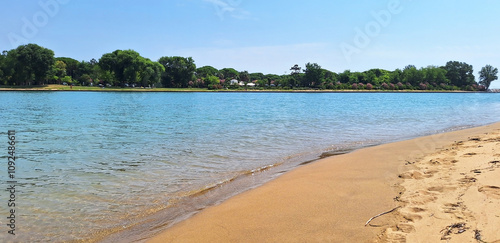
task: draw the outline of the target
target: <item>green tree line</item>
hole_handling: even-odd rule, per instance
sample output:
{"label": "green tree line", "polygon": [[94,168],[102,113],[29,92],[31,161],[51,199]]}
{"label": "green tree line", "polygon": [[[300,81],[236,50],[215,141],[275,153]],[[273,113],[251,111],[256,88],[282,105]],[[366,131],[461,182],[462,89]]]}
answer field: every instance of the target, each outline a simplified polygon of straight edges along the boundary
{"label": "green tree line", "polygon": [[134,50],[117,50],[113,52],[104,54],[98,60],[80,61],[67,57],[55,57],[52,50],[33,44],[27,44],[8,51],[3,51],[0,57],[0,85],[19,86],[24,86],[54,84],[114,86],[192,88],[227,89],[238,89],[252,87],[263,89],[326,89],[341,90],[345,89],[364,90],[454,90],[483,91],[488,89],[492,81],[497,79],[498,69],[486,64],[479,73],[479,81],[475,79],[472,66],[464,62],[450,61],[443,66],[431,66],[418,68],[413,65],[391,71],[380,69],[373,69],[362,72],[352,72],[348,70],[341,73],[337,73],[324,69],[317,63],[307,63],[303,69],[298,65],[292,66],[290,74],[281,75],[257,73],[250,73],[246,71],[238,71],[233,68],[217,69],[211,66],[196,67],[195,61],[191,57],[165,56],[156,61],[143,57]]}

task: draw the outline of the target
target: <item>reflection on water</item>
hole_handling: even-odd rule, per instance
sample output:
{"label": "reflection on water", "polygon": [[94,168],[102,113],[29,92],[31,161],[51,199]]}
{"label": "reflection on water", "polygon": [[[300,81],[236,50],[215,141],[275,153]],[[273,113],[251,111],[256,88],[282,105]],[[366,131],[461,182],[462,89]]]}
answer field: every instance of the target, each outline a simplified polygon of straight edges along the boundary
{"label": "reflection on water", "polygon": [[[116,230],[127,226],[137,219],[166,207],[179,198],[232,179],[239,175],[289,161],[292,158],[310,154],[319,155],[325,151],[345,149],[439,132],[454,128],[480,125],[498,121],[500,112],[500,94],[403,94],[369,93],[277,94],[261,93],[99,93],[85,92],[77,93],[55,92],[0,92],[1,134],[12,128],[17,131],[19,166],[17,174],[19,183],[19,232],[17,241],[63,241],[88,238],[102,230]],[[1,212],[7,212],[6,205],[0,204]],[[6,198],[6,191],[1,191],[0,198]],[[5,225],[5,217],[0,217],[0,222]]]}

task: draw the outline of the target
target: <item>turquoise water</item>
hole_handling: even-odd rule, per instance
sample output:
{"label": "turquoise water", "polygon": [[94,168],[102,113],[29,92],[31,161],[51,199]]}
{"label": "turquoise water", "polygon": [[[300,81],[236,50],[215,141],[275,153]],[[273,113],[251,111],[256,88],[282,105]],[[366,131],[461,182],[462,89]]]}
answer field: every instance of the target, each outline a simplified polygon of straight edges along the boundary
{"label": "turquoise water", "polygon": [[[296,158],[315,156],[327,151],[371,145],[500,121],[500,94],[484,93],[173,93],[67,92],[0,92],[0,142],[1,160],[7,161],[7,130],[16,130],[18,195],[17,238],[12,238],[6,233],[7,201],[9,195],[3,189],[0,194],[0,221],[4,232],[0,232],[0,241],[41,242],[85,239],[127,227],[138,219],[173,205],[176,200],[235,177],[266,166],[290,163]],[[6,165],[0,179],[5,184],[8,179]]]}

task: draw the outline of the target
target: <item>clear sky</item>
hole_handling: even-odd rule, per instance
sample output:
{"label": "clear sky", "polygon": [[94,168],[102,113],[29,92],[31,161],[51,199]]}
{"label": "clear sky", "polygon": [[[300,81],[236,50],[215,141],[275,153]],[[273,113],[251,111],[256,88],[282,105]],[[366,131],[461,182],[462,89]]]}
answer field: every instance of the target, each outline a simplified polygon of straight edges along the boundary
{"label": "clear sky", "polygon": [[[34,43],[53,50],[57,57],[70,57],[81,60],[99,59],[103,54],[119,49],[133,49],[145,57],[155,60],[162,56],[192,56],[198,67],[209,65],[219,69],[229,67],[242,71],[284,74],[296,63],[303,67],[308,62],[317,63],[326,69],[336,72],[347,70],[364,71],[373,68],[392,70],[412,64],[418,67],[433,65],[440,66],[451,60],[462,61],[473,65],[476,78],[480,69],[487,64],[500,68],[500,0],[473,1],[469,0],[360,0],[356,1],[340,0],[283,1],[255,0],[98,0],[42,0],[24,1],[0,0],[0,50],[10,50],[21,44]],[[491,88],[500,88],[500,81],[494,81]]]}

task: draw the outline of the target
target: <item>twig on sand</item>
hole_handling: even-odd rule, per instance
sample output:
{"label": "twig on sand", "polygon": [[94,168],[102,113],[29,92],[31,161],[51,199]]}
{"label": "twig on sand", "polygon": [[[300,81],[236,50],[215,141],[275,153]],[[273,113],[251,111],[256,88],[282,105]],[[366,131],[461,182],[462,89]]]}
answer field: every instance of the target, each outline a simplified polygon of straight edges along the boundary
{"label": "twig on sand", "polygon": [[481,231],[479,230],[474,230],[475,236],[474,238],[479,242],[484,242],[482,239]]}
{"label": "twig on sand", "polygon": [[365,223],[365,227],[374,219],[381,216],[392,212],[402,207],[400,206],[397,207],[393,209],[379,214],[371,218]]}
{"label": "twig on sand", "polygon": [[442,240],[448,240],[450,239],[449,235],[452,233],[456,234],[460,234],[466,231],[470,227],[466,227],[466,223],[457,223],[446,227],[446,228],[440,231],[440,233],[443,233],[444,231],[444,234],[441,239]]}

